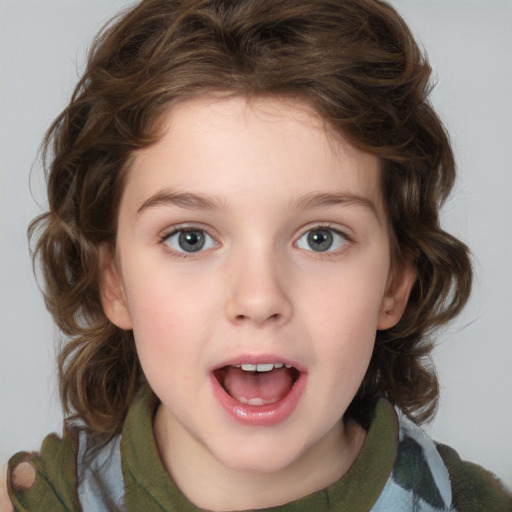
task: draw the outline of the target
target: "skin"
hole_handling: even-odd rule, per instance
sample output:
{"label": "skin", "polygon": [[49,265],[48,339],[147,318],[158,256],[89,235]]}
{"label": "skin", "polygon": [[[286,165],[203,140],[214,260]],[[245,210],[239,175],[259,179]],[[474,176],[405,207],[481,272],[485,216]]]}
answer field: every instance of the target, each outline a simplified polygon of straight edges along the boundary
{"label": "skin", "polygon": [[[6,483],[7,479],[5,470],[1,469],[0,472],[0,512],[11,512],[14,510],[8,495],[7,490],[7,485]],[[31,483],[29,484],[33,483],[33,478]]]}
{"label": "skin", "polygon": [[[163,135],[156,144],[137,153],[130,168],[120,206],[116,255],[106,262],[101,290],[104,308],[111,321],[123,329],[133,329],[138,354],[147,379],[161,401],[154,423],[155,438],[166,468],[186,496],[198,506],[214,510],[239,510],[280,505],[325,487],[343,476],[355,459],[364,441],[365,431],[353,422],[340,420],[357,391],[367,369],[372,352],[376,330],[392,327],[403,313],[414,277],[412,268],[392,271],[386,217],[379,186],[380,165],[378,159],[353,147],[344,138],[329,131],[315,113],[299,102],[270,98],[216,97],[190,99],[172,108],[165,116]],[[212,393],[211,372],[231,361],[257,357],[294,362],[307,378],[305,389],[292,413],[283,421],[271,426],[247,425],[228,414]],[[207,244],[199,252],[186,252],[178,242],[179,233],[168,235],[184,228],[202,230]],[[333,246],[322,252],[311,246],[307,236],[320,228],[333,235]]]}

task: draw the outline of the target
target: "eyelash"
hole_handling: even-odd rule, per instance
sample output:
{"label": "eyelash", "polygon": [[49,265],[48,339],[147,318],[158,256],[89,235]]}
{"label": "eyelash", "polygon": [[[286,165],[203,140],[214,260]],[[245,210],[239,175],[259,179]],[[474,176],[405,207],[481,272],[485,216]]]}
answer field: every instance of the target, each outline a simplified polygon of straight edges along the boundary
{"label": "eyelash", "polygon": [[[305,229],[302,232],[293,245],[299,249],[302,249],[310,253],[315,257],[324,258],[332,258],[337,256],[344,252],[348,248],[349,244],[353,243],[353,239],[343,231],[334,227],[330,224],[316,224],[318,225],[309,226]],[[340,243],[340,239],[336,242],[334,240],[338,237],[342,239],[341,243],[342,243],[341,247],[332,250],[330,246],[324,251],[316,251],[312,249],[304,249],[298,245],[301,239],[311,233],[318,232],[322,232],[320,231],[328,232],[334,235],[331,243]]]}
{"label": "eyelash", "polygon": [[[212,241],[214,245],[218,245],[218,243],[213,236],[209,234],[207,230],[201,227],[189,226],[177,226],[159,236],[159,243],[164,246],[166,250],[174,256],[179,257],[184,259],[193,257],[205,251],[202,246],[196,251],[192,251],[188,252],[183,250],[179,250],[175,249],[169,245],[169,240],[174,236],[181,233],[201,233]],[[211,242],[203,242],[211,244],[212,243]],[[212,248],[210,246],[206,249]]]}
{"label": "eyelash", "polygon": [[[296,239],[292,246],[311,253],[316,257],[325,258],[335,257],[346,250],[346,246],[354,241],[345,232],[333,227],[329,224],[317,224],[304,229]],[[202,227],[190,226],[177,226],[162,234],[159,238],[159,243],[163,245],[168,252],[172,253],[172,255],[184,259],[194,257],[218,244],[215,238],[209,234],[208,230]],[[342,246],[336,249],[332,250],[328,247],[323,251],[316,251],[311,248],[304,248],[299,246],[300,240],[307,235],[316,232],[328,232],[334,235],[330,243],[340,243],[340,241],[334,242],[337,237],[342,239]],[[202,233],[205,238],[209,238],[211,241],[204,241],[203,244],[211,245],[205,249],[201,246],[197,251],[188,251],[175,249],[169,245],[169,240],[174,236],[178,234],[188,233]]]}

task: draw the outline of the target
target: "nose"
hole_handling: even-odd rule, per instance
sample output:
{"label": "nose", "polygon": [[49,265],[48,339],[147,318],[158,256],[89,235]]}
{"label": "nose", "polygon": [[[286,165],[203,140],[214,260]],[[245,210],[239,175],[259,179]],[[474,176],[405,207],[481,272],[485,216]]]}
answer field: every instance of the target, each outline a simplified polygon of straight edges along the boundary
{"label": "nose", "polygon": [[286,323],[292,315],[292,303],[287,293],[286,278],[279,270],[276,258],[259,253],[245,256],[240,258],[237,264],[232,266],[228,278],[229,295],[226,302],[226,315],[231,322],[238,323],[251,323],[255,325],[262,325],[270,323],[278,325]]}

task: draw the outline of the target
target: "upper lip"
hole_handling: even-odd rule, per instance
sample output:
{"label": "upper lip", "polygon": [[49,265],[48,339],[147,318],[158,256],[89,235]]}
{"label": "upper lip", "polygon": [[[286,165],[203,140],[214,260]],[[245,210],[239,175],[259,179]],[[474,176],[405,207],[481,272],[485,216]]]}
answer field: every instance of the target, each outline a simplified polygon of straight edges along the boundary
{"label": "upper lip", "polygon": [[239,366],[244,364],[259,365],[257,364],[281,363],[285,365],[293,367],[301,372],[305,372],[306,368],[305,366],[292,359],[280,355],[268,354],[248,354],[244,355],[239,355],[215,365],[211,370],[214,371],[229,366]]}

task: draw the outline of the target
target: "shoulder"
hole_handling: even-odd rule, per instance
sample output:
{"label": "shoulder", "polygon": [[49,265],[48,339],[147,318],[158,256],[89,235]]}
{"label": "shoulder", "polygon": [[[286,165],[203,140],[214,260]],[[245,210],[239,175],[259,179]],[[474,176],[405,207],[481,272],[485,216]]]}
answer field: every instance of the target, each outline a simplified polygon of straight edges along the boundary
{"label": "shoulder", "polygon": [[[96,512],[123,510],[125,489],[123,472],[122,441],[126,436],[124,425],[121,433],[107,440],[101,440],[97,435],[91,434],[80,425],[68,424],[62,437],[52,434],[44,439],[40,452],[19,452],[10,459],[7,476],[7,491],[16,511],[26,511],[41,510],[56,512],[76,512],[88,510]],[[151,418],[155,400],[150,390],[144,387],[137,395],[130,409],[127,420],[131,417],[129,433],[139,435],[142,420],[147,425],[145,431],[148,436],[152,436]],[[128,444],[134,441],[133,436],[128,435]],[[29,479],[24,476],[24,471],[28,471]]]}
{"label": "shoulder", "polygon": [[124,490],[122,479],[120,445],[120,436],[113,437],[109,442],[98,445],[96,438],[87,434],[84,430],[72,430],[67,430],[62,438],[52,434],[44,439],[40,453],[21,452],[12,457],[9,463],[8,483],[9,493],[16,510],[32,510],[37,506],[37,510],[64,511],[68,512],[86,510],[121,510]]}
{"label": "shoulder", "polygon": [[9,461],[7,477],[7,487],[11,501],[16,511],[35,510],[51,510],[56,512],[63,511],[81,511],[78,499],[77,492],[76,464],[78,445],[78,437],[76,433],[68,430],[62,438],[54,434],[47,436],[43,441],[40,452],[20,452],[14,455]]}
{"label": "shoulder", "polygon": [[512,496],[494,474],[475,464],[462,460],[454,449],[442,444],[436,444],[437,448],[449,473],[452,486],[453,504],[458,512],[476,512],[484,510],[490,512],[512,511]]}
{"label": "shoulder", "polygon": [[447,446],[435,443],[422,429],[398,411],[399,427],[399,439],[395,463],[393,468],[392,477],[395,482],[433,506],[434,510],[457,510],[457,512],[501,512],[512,511],[512,497],[496,477],[478,465],[461,460],[456,451]]}

